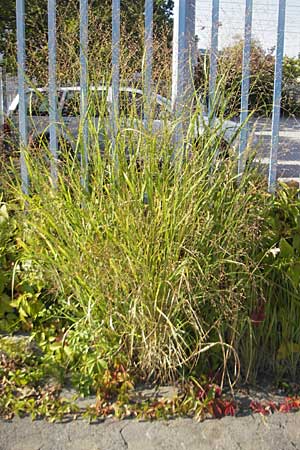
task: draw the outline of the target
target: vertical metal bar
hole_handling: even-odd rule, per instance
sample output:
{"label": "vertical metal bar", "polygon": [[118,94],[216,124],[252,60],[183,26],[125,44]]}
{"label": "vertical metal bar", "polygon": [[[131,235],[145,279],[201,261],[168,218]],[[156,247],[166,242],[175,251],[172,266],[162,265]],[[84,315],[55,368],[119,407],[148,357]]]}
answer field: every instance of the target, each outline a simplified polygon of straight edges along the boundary
{"label": "vertical metal bar", "polygon": [[186,45],[186,26],[187,4],[187,0],[175,0],[174,7],[173,43],[172,80],[172,108],[174,115],[178,122],[174,134],[175,153],[173,156],[173,160],[177,155],[177,150],[183,145],[183,119],[182,115],[185,101],[184,97],[185,85],[185,76],[186,72],[185,68],[187,43]]}
{"label": "vertical metal bar", "polygon": [[193,96],[194,88],[194,71],[196,60],[195,49],[196,51],[195,44],[196,43],[195,36],[196,31],[195,30],[195,0],[187,0],[186,23],[186,62],[185,60],[186,73],[185,77],[186,81],[186,103],[191,105]]}
{"label": "vertical metal bar", "polygon": [[3,90],[3,105],[4,113],[6,113],[8,109],[8,105],[10,102],[8,104],[8,99],[7,84],[7,74],[5,69],[3,66],[2,70],[2,74]]}
{"label": "vertical metal bar", "polygon": [[20,146],[20,159],[21,171],[22,189],[25,194],[28,194],[29,190],[29,180],[25,157],[25,150],[28,144],[27,127],[26,83],[25,80],[25,13],[24,0],[16,0],[16,10],[17,32],[17,51],[18,73],[18,83],[19,105],[19,124]]}
{"label": "vertical metal bar", "polygon": [[212,0],[212,14],[211,37],[211,41],[210,62],[209,85],[209,116],[211,117],[213,113],[215,100],[216,90],[217,67],[218,47],[219,22],[219,0]]}
{"label": "vertical metal bar", "polygon": [[52,156],[51,161],[51,177],[53,185],[56,186],[57,182],[57,95],[56,72],[56,56],[57,52],[56,43],[56,0],[48,0],[48,41],[49,63],[48,69],[49,85],[49,121],[50,143],[50,151]]}
{"label": "vertical metal bar", "polygon": [[4,117],[5,113],[4,108],[4,90],[3,73],[3,69],[4,68],[0,67],[0,125],[3,126],[4,124]]}
{"label": "vertical metal bar", "polygon": [[179,84],[179,43],[180,39],[179,28],[179,6],[180,0],[174,0],[174,11],[173,16],[174,14],[173,25],[173,43],[172,66],[172,110],[175,111],[178,96]]}
{"label": "vertical metal bar", "polygon": [[172,107],[173,111],[178,113],[182,105],[182,101],[184,85],[184,61],[186,46],[186,20],[187,0],[175,0],[174,5],[174,17],[173,40],[173,55],[172,88]]}
{"label": "vertical metal bar", "polygon": [[83,154],[81,159],[82,175],[82,183],[84,188],[87,189],[88,155],[88,123],[87,119],[88,103],[88,0],[80,0],[80,64],[81,68],[80,77],[80,90],[81,94],[80,101],[80,105],[81,121],[83,128]]}
{"label": "vertical metal bar", "polygon": [[119,106],[119,96],[120,74],[120,9],[120,0],[112,0],[112,108],[111,106],[112,120],[113,133],[112,140],[112,155],[116,170],[118,166],[118,160],[116,152],[116,140],[118,124]]}
{"label": "vertical metal bar", "polygon": [[145,126],[148,127],[149,125],[149,121],[151,108],[152,94],[152,77],[153,55],[153,0],[145,0],[145,72],[144,85],[145,107],[145,112],[144,116],[145,122]]}
{"label": "vertical metal bar", "polygon": [[240,125],[242,126],[240,136],[239,150],[238,171],[239,176],[243,172],[244,166],[243,154],[247,144],[248,136],[248,123],[245,123],[248,117],[249,99],[250,75],[250,64],[251,48],[252,24],[253,0],[246,0],[245,13],[245,24],[244,37],[243,58],[242,77],[241,96],[241,102]]}
{"label": "vertical metal bar", "polygon": [[269,192],[274,193],[276,189],[277,163],[278,148],[279,142],[280,117],[281,101],[282,79],[282,71],[284,47],[285,20],[286,6],[286,0],[279,0],[278,15],[277,40],[277,44],[275,66],[274,92],[273,103],[272,126],[272,140],[270,156],[269,176],[269,180],[268,184]]}

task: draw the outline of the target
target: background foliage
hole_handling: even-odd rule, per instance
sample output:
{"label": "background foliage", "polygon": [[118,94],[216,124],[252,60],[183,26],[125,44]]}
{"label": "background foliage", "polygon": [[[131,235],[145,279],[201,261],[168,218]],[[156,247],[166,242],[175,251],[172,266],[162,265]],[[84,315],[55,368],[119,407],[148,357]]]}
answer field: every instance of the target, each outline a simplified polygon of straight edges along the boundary
{"label": "background foliage", "polygon": [[[252,43],[250,65],[251,74],[250,79],[249,106],[250,110],[262,115],[270,115],[272,111],[273,99],[274,72],[275,62],[274,49],[264,50],[261,44],[253,39]],[[227,108],[227,112],[235,115],[239,114],[241,97],[242,67],[243,45],[243,40],[237,40],[233,45],[225,48],[219,52],[218,69],[218,81],[222,92],[227,91],[230,95],[226,94]],[[282,107],[282,111],[286,114],[298,114],[300,110],[300,60],[296,58],[285,57],[283,64]],[[199,59],[195,77],[195,86],[202,91],[207,91],[209,64],[209,55],[202,55]]]}

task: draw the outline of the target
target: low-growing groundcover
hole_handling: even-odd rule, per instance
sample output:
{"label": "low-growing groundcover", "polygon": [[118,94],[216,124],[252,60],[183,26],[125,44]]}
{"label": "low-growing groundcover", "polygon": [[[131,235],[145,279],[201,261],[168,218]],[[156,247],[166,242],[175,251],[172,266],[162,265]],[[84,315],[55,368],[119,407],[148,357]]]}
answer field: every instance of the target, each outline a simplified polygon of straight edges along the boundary
{"label": "low-growing groundcover", "polygon": [[[220,135],[211,132],[189,147],[190,157],[185,160],[171,157],[169,135],[158,142],[154,136],[140,133],[137,138],[131,129],[131,139],[118,136],[115,159],[109,159],[110,144],[108,139],[106,159],[95,148],[90,157],[90,169],[84,185],[78,158],[65,155],[59,169],[56,185],[52,185],[47,158],[27,158],[31,187],[30,196],[23,193],[17,176],[6,180],[0,220],[1,303],[0,316],[1,331],[8,333],[28,332],[37,353],[11,352],[8,347],[1,349],[1,415],[9,416],[15,412],[57,417],[66,412],[77,414],[76,406],[59,398],[60,386],[66,383],[75,387],[80,394],[97,393],[96,407],[88,414],[103,417],[109,415],[154,417],[176,414],[191,414],[201,418],[208,414],[220,416],[237,412],[234,402],[221,396],[223,386],[233,386],[237,380],[255,382],[264,374],[279,380],[296,378],[299,373],[300,206],[297,190],[282,187],[275,198],[267,194],[264,180],[249,166],[242,178],[237,178],[235,156],[215,159],[215,149],[220,146]],[[129,394],[133,386],[144,382],[161,383],[180,383],[180,395],[171,401],[134,403]],[[128,142],[133,142],[135,153],[128,152]],[[296,408],[298,399],[294,399],[290,409]]]}

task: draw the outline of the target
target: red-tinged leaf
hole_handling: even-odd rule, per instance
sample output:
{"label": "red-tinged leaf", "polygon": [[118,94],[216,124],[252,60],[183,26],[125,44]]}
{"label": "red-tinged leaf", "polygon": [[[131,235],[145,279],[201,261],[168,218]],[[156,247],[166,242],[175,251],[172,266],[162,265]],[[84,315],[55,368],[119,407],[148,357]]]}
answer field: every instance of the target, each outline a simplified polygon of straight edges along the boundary
{"label": "red-tinged leaf", "polygon": [[297,398],[293,398],[287,397],[285,400],[285,402],[281,404],[279,409],[281,413],[282,412],[288,412],[292,410],[296,410],[300,409],[300,399],[296,397]]}
{"label": "red-tinged leaf", "polygon": [[202,387],[200,390],[199,388],[198,394],[197,392],[196,398],[202,401],[205,400],[206,396],[207,396],[206,392]]}
{"label": "red-tinged leaf", "polygon": [[210,416],[214,416],[213,404],[212,400],[211,403],[210,401],[206,407],[206,411],[210,414],[212,415]]}
{"label": "red-tinged leaf", "polygon": [[292,406],[288,403],[287,402],[282,404],[279,407],[279,412],[284,413],[290,412],[292,408]]}
{"label": "red-tinged leaf", "polygon": [[269,413],[268,409],[267,411],[264,405],[259,402],[255,401],[251,401],[250,406],[251,410],[252,408],[253,413],[259,413],[264,415],[268,415]]}
{"label": "red-tinged leaf", "polygon": [[293,409],[299,409],[300,407],[300,399],[298,398],[291,398],[293,399],[289,399],[289,403],[290,403]]}
{"label": "red-tinged leaf", "polygon": [[278,412],[278,407],[275,402],[271,401],[269,402],[268,402],[265,408],[267,410],[271,412],[272,413],[276,412],[277,410]]}
{"label": "red-tinged leaf", "polygon": [[251,321],[254,326],[259,326],[265,319],[265,305],[262,303],[260,303],[257,307],[252,313],[250,317]]}
{"label": "red-tinged leaf", "polygon": [[225,401],[225,406],[224,415],[227,416],[235,416],[236,412],[236,404],[232,401]]}
{"label": "red-tinged leaf", "polygon": [[221,397],[222,393],[222,389],[218,386],[216,384],[214,391],[215,389],[215,397],[217,398]]}
{"label": "red-tinged leaf", "polygon": [[217,399],[213,401],[212,402],[213,416],[216,418],[220,418],[224,417],[224,412],[225,408],[224,407],[224,402],[221,400]]}
{"label": "red-tinged leaf", "polygon": [[264,408],[266,412],[266,414],[270,414],[270,415],[277,411],[278,411],[278,409],[276,405],[272,405],[268,404],[264,406]]}

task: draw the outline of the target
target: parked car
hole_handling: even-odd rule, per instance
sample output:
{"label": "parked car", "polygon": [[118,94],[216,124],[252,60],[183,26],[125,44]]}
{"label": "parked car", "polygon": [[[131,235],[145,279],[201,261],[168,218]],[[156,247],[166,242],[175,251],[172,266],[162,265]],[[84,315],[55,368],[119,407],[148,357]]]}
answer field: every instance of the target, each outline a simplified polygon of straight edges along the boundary
{"label": "parked car", "polygon": [[[58,120],[57,125],[60,142],[66,143],[75,148],[80,128],[80,87],[59,87],[57,94],[57,112]],[[49,117],[48,94],[47,88],[39,88],[35,89],[29,89],[27,105],[28,131],[30,143],[38,144],[49,140]],[[89,96],[89,105],[90,111],[89,120],[93,119],[93,126],[100,148],[103,149],[105,139],[110,137],[112,130],[111,116],[112,100],[112,88],[106,86],[90,87]],[[144,95],[142,90],[130,87],[121,87],[119,93],[119,112],[121,128],[137,129],[145,124]],[[172,116],[171,102],[163,96],[155,94],[153,98],[151,125],[151,131],[157,134],[162,133]],[[18,144],[18,125],[19,95],[16,95],[8,109],[3,132],[4,140],[9,147]],[[224,121],[219,127],[224,139],[228,144],[232,142],[238,128],[237,124],[231,121]],[[198,128],[195,132],[195,137],[201,135],[204,129],[210,122],[205,114],[199,119]]]}

